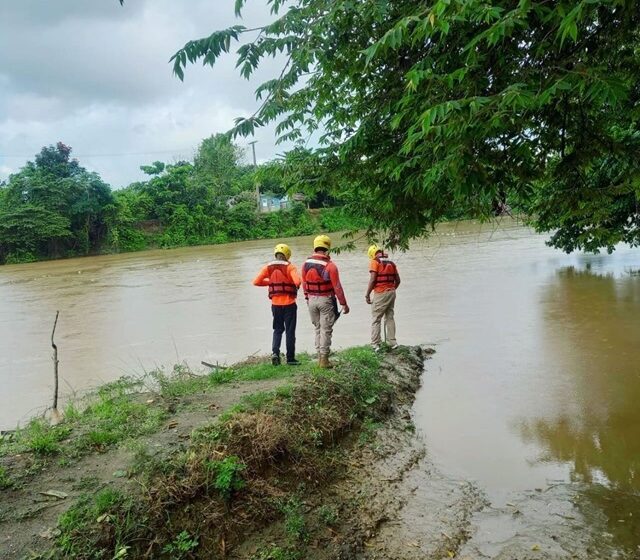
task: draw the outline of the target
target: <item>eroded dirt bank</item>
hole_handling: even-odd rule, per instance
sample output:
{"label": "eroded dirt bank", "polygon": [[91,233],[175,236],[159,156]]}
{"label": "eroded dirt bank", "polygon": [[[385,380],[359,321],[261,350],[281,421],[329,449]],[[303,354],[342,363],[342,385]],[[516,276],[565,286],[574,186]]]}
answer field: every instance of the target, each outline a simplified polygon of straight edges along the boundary
{"label": "eroded dirt bank", "polygon": [[[434,351],[413,349],[411,353],[402,357],[387,355],[382,366],[397,398],[392,413],[366,439],[366,445],[350,446],[348,468],[339,479],[304,496],[304,512],[309,525],[302,552],[299,556],[288,547],[286,520],[271,524],[251,536],[230,555],[234,559],[257,558],[288,559],[292,558],[358,560],[437,560],[453,558],[468,560],[484,559],[511,560],[569,560],[640,559],[640,553],[620,546],[600,512],[584,503],[584,487],[550,482],[546,487],[512,495],[506,505],[494,506],[479,486],[470,481],[451,477],[441,472],[431,459],[423,441],[414,431],[411,416],[411,406],[420,381],[422,363]],[[333,523],[327,523],[326,512],[334,512]],[[621,527],[635,521],[620,519]]]}

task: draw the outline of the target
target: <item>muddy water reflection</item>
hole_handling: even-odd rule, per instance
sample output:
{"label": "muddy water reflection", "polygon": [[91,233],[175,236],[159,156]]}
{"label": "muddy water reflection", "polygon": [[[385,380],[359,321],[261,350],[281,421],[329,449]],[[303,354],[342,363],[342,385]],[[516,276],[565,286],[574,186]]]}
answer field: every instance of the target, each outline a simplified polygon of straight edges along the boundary
{"label": "muddy water reflection", "polygon": [[640,389],[640,341],[638,330],[640,299],[640,282],[631,276],[569,267],[557,271],[556,282],[548,287],[542,300],[546,320],[566,332],[563,340],[550,336],[545,340],[545,349],[551,358],[565,367],[574,379],[575,394],[565,395],[564,410],[554,417],[524,420],[520,427],[523,439],[536,445],[540,450],[539,461],[556,461],[569,465],[571,481],[591,484],[580,506],[592,506],[606,515],[608,530],[620,542],[627,543],[631,549],[640,542]]}
{"label": "muddy water reflection", "polygon": [[537,444],[541,449],[540,460],[557,460],[570,464],[572,479],[580,481],[605,481],[617,490],[640,491],[640,342],[638,330],[640,298],[640,282],[630,278],[618,278],[613,274],[599,274],[571,267],[558,271],[555,284],[548,287],[542,303],[547,320],[565,332],[563,340],[550,336],[545,341],[545,350],[551,358],[569,371],[575,382],[575,394],[565,395],[564,410],[553,418],[541,418],[523,422],[521,429],[523,438]]}
{"label": "muddy water reflection", "polygon": [[[441,342],[416,405],[417,423],[424,433],[433,456],[445,471],[477,481],[497,508],[517,502],[521,510],[540,510],[540,500],[526,500],[527,493],[543,492],[545,507],[552,507],[556,496],[568,494],[546,490],[570,484],[576,513],[560,510],[559,519],[581,516],[601,524],[601,531],[630,554],[638,554],[640,543],[640,331],[640,251],[624,249],[613,255],[561,255],[535,244],[531,238],[513,240],[495,239],[470,251],[457,246],[458,258],[466,264],[466,269],[454,263],[449,271],[462,283],[436,297],[433,313],[448,308],[446,336]],[[523,525],[510,524],[511,515],[499,517],[500,539],[509,543],[524,533]],[[478,542],[496,540],[496,522],[479,520]],[[495,548],[477,546],[491,556],[497,553]]]}

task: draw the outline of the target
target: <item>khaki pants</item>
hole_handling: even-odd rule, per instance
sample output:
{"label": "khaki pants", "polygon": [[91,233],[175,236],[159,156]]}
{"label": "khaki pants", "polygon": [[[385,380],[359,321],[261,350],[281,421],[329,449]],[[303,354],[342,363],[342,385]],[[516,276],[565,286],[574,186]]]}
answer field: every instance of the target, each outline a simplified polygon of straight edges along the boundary
{"label": "khaki pants", "polygon": [[308,305],[311,320],[315,328],[315,346],[319,355],[328,356],[330,352],[333,328],[336,318],[332,298],[324,296],[309,296]]}
{"label": "khaki pants", "polygon": [[385,320],[385,329],[387,337],[386,341],[389,345],[393,346],[397,344],[396,337],[396,328],[394,316],[394,308],[396,297],[396,290],[389,290],[382,292],[374,292],[372,304],[372,317],[371,340],[372,345],[379,345],[382,343],[381,334],[381,323],[383,316]]}

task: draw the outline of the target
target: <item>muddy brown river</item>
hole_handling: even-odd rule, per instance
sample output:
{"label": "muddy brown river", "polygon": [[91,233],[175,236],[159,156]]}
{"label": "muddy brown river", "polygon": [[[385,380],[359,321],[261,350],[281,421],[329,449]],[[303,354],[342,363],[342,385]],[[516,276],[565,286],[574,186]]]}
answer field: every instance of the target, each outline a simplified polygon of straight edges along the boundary
{"label": "muddy brown river", "polygon": [[[396,309],[399,341],[404,344],[433,344],[438,352],[429,363],[415,406],[415,423],[426,444],[430,461],[451,481],[468,481],[480,490],[491,505],[473,517],[474,536],[460,554],[469,558],[510,558],[508,550],[519,543],[534,557],[562,558],[565,552],[543,556],[545,539],[553,546],[556,527],[596,534],[613,557],[640,559],[640,250],[622,247],[611,255],[567,255],[545,246],[544,238],[508,219],[495,224],[460,223],[443,226],[429,240],[415,242],[409,252],[395,256],[402,278]],[[241,243],[0,267],[0,429],[8,429],[42,411],[51,400],[52,378],[50,335],[56,309],[61,313],[57,332],[63,392],[67,398],[109,380],[184,361],[195,366],[201,361],[229,363],[254,353],[270,351],[270,310],[265,290],[253,287],[250,281],[270,255],[273,241]],[[336,323],[334,347],[368,343],[369,309],[363,300],[368,276],[366,255],[361,251],[336,256],[352,312]],[[300,350],[313,349],[312,329],[301,301],[297,342]],[[309,252],[310,238],[289,239],[297,265]]]}

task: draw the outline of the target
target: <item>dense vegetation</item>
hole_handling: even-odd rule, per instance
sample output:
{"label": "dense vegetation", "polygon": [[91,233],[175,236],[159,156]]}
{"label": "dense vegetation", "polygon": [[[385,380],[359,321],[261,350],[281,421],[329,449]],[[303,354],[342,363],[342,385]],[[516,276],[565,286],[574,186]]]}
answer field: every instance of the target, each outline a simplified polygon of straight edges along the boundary
{"label": "dense vegetation", "polygon": [[[256,168],[241,164],[243,155],[225,134],[204,139],[192,163],[185,161],[167,165],[159,161],[142,168],[150,179],[114,191],[95,173],[87,171],[71,155],[71,148],[61,143],[43,148],[37,156],[4,184],[0,184],[0,264],[97,253],[141,250],[147,248],[219,243],[230,241],[311,234],[320,229],[332,231],[357,225],[340,208],[309,212],[303,204],[296,204],[286,211],[258,214],[255,193],[255,183],[260,181],[262,192],[277,195],[284,194],[284,181],[279,164],[270,164]],[[320,197],[309,199],[314,207],[336,201]]]}
{"label": "dense vegetation", "polygon": [[[260,107],[252,117],[238,119],[234,132],[245,135],[270,122],[277,122],[277,133],[285,140],[302,142],[321,132],[320,147],[310,152],[293,149],[288,159],[309,183],[346,190],[373,226],[390,228],[389,241],[402,243],[454,212],[486,216],[507,203],[517,205],[531,214],[535,226],[542,231],[557,230],[550,242],[563,250],[612,248],[617,242],[640,244],[640,5],[637,0],[589,0],[548,2],[544,0],[404,0],[391,2],[387,0],[263,0],[271,9],[273,21],[255,30],[239,24],[188,43],[173,56],[175,74],[182,80],[187,65],[199,60],[210,65],[237,45],[237,65],[242,75],[249,78],[266,58],[282,56],[282,71],[256,89]],[[240,16],[246,0],[235,0],[236,15]]]}
{"label": "dense vegetation", "polygon": [[81,167],[77,161],[70,158],[71,148],[59,142],[56,147],[46,147],[18,173],[10,177],[8,183],[0,188],[0,261],[12,262],[35,259],[39,256],[62,254],[68,250],[79,254],[87,254],[97,246],[105,236],[115,208],[113,195],[110,188],[97,175]]}
{"label": "dense vegetation", "polygon": [[[304,191],[312,200],[336,200],[371,231],[383,231],[387,245],[402,245],[440,221],[464,216],[485,217],[510,206],[527,213],[538,231],[554,231],[549,243],[566,251],[612,249],[618,242],[640,245],[640,6],[637,0],[581,0],[577,2],[534,0],[401,1],[373,0],[266,0],[275,20],[256,30],[237,25],[187,44],[173,56],[174,71],[182,80],[186,66],[198,60],[211,65],[238,41],[238,68],[249,78],[265,58],[281,54],[285,63],[280,74],[257,88],[260,107],[253,117],[238,119],[234,133],[246,135],[272,121],[281,139],[297,144],[282,160],[256,170],[240,163],[240,153],[227,136],[217,135],[203,141],[193,161],[144,166],[150,178],[115,193],[95,174],[81,167],[64,144],[48,147],[0,187],[0,264],[56,257],[311,233],[323,225],[301,207],[286,212],[262,216],[256,212],[253,192],[256,180],[275,193]],[[321,134],[317,149],[305,147],[315,134]],[[236,14],[241,15],[245,0],[235,0]]]}

